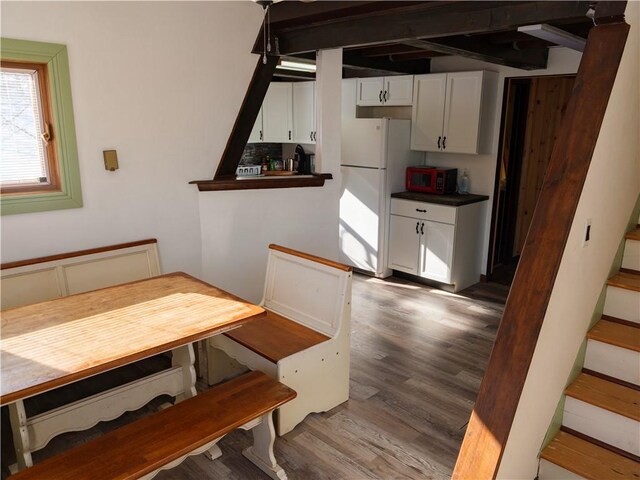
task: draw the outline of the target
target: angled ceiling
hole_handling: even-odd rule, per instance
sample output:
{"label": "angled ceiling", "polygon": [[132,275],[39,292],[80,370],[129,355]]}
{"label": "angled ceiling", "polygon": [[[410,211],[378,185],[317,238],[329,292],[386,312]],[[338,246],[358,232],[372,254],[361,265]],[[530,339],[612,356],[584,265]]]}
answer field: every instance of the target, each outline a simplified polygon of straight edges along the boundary
{"label": "angled ceiling", "polygon": [[[457,55],[527,70],[546,68],[548,49],[555,44],[517,31],[518,26],[545,23],[585,39],[594,22],[586,15],[595,2],[573,1],[450,1],[283,1],[270,6],[270,27],[275,53],[282,56],[312,59],[318,49],[344,47],[344,77],[429,73],[430,59],[438,56]],[[290,77],[313,78],[313,75],[299,75],[279,70],[276,74]],[[263,51],[262,43],[257,39],[254,50],[257,54]]]}

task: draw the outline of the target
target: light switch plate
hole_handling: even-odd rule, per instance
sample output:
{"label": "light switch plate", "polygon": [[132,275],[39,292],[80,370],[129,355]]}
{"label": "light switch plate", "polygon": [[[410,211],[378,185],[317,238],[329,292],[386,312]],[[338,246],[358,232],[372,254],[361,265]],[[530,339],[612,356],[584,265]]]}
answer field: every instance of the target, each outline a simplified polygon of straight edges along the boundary
{"label": "light switch plate", "polygon": [[116,171],[119,167],[118,161],[117,154],[116,150],[103,150],[103,154],[105,169],[109,171]]}

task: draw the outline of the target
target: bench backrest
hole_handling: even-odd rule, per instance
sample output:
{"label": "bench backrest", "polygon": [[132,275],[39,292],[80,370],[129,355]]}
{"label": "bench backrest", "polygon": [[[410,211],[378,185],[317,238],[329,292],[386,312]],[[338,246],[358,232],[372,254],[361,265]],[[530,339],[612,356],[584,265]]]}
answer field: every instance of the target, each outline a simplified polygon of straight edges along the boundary
{"label": "bench backrest", "polygon": [[115,245],[28,260],[2,264],[0,268],[1,308],[3,309],[25,305],[132,281],[153,277],[161,274],[156,239],[149,239],[136,242]]}
{"label": "bench backrest", "polygon": [[349,311],[352,271],[351,267],[276,245],[270,245],[263,301],[262,305],[266,308],[324,334],[333,337],[337,335],[343,327],[349,328],[348,322],[343,321],[344,313]]}

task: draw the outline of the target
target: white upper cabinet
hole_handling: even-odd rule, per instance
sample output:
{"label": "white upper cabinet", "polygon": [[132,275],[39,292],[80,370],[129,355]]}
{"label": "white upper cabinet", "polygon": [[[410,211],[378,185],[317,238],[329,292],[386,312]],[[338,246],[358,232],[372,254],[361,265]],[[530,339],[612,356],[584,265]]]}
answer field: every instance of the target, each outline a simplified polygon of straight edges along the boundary
{"label": "white upper cabinet", "polygon": [[413,87],[414,79],[413,75],[385,77],[385,91],[383,94],[384,105],[389,106],[411,106],[413,99]]}
{"label": "white upper cabinet", "polygon": [[372,78],[359,78],[357,82],[357,99],[356,104],[359,106],[377,106],[382,104],[382,94],[384,90],[384,77],[374,77]]}
{"label": "white upper cabinet", "polygon": [[412,122],[411,135],[411,150],[439,151],[441,146],[443,119],[443,114],[445,107],[445,98],[447,74],[432,74],[416,76],[414,82]]}
{"label": "white upper cabinet", "polygon": [[277,143],[288,143],[293,141],[292,84],[288,82],[277,82],[270,85],[262,105],[263,115],[263,141]]}
{"label": "white upper cabinet", "polygon": [[486,150],[490,141],[490,132],[492,123],[491,114],[495,103],[497,76],[494,72],[482,71],[418,75],[414,79],[411,149],[418,150],[454,153],[476,154]]}
{"label": "white upper cabinet", "polygon": [[316,124],[315,101],[315,82],[295,82],[292,87],[293,97],[293,137],[292,142],[296,143],[315,144],[316,138]]}
{"label": "white upper cabinet", "polygon": [[263,141],[263,136],[262,107],[259,112],[255,122],[249,138],[248,143],[259,143]]}
{"label": "white upper cabinet", "polygon": [[409,106],[412,104],[413,84],[413,75],[407,75],[403,76],[363,78],[357,80],[357,106]]}

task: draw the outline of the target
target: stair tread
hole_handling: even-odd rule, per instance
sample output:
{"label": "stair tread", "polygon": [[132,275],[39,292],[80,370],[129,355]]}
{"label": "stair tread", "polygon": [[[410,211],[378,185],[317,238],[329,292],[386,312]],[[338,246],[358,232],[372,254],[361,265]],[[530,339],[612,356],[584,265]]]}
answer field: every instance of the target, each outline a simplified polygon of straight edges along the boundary
{"label": "stair tread", "polygon": [[625,235],[625,238],[628,239],[639,241],[640,241],[640,227],[636,227],[635,229],[629,232]]}
{"label": "stair tread", "polygon": [[635,291],[640,292],[640,274],[628,272],[619,272],[608,280],[607,284],[611,286]]}
{"label": "stair tread", "polygon": [[638,352],[640,352],[640,329],[627,325],[602,319],[587,333],[587,338]]}
{"label": "stair tread", "polygon": [[612,480],[638,478],[640,474],[640,463],[570,434],[561,430],[541,453],[542,458],[589,480]]}
{"label": "stair tread", "polygon": [[605,380],[588,374],[582,373],[576,379],[565,391],[566,395],[609,411],[626,417],[640,422],[640,392],[622,385]]}

